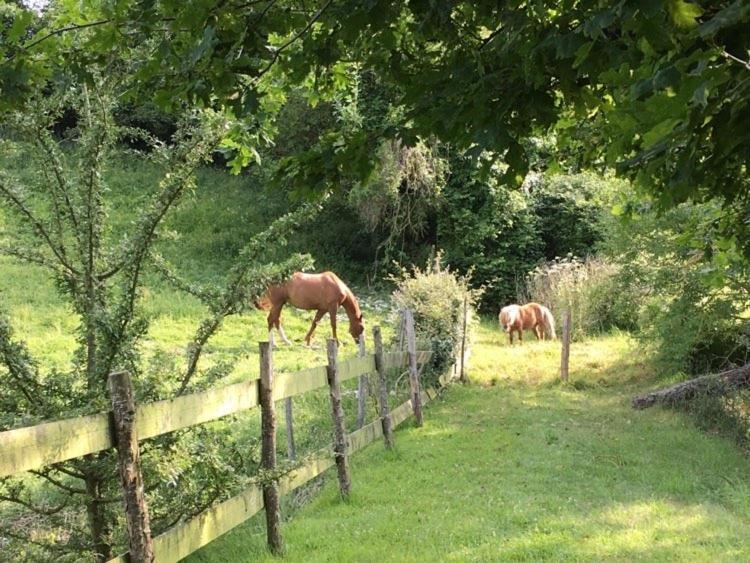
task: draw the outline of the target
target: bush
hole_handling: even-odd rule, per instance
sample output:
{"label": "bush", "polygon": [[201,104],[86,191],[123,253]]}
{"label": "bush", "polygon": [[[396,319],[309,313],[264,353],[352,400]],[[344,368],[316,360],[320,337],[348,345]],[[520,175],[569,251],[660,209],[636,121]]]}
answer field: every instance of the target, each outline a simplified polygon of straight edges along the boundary
{"label": "bush", "polygon": [[432,266],[422,270],[414,266],[411,271],[402,268],[400,275],[392,278],[397,284],[397,288],[393,295],[394,301],[399,309],[409,309],[414,313],[416,335],[421,347],[426,345],[434,354],[429,367],[423,374],[423,380],[428,387],[436,384],[439,376],[446,371],[460,352],[463,335],[463,315],[464,299],[468,299],[467,340],[471,333],[469,329],[470,319],[474,318],[473,311],[480,292],[469,288],[468,277],[462,277],[446,268],[442,269],[439,255]]}
{"label": "bush", "polygon": [[633,304],[634,297],[618,285],[617,275],[619,270],[617,266],[601,258],[591,257],[584,260],[569,256],[542,264],[530,272],[527,278],[524,290],[519,296],[519,302],[535,301],[545,305],[551,309],[559,326],[563,311],[570,308],[572,321],[572,336],[576,336],[598,333],[615,328],[630,330],[635,327],[638,310]]}
{"label": "bush", "polygon": [[750,324],[747,313],[750,309],[750,296],[746,283],[750,266],[732,241],[725,238],[721,225],[726,210],[715,204],[684,204],[660,214],[647,202],[629,203],[629,220],[614,224],[610,237],[603,249],[619,267],[615,280],[619,289],[611,294],[614,299],[621,299],[622,295],[632,295],[634,307],[639,311],[637,323],[641,340],[653,350],[655,362],[663,373],[682,372],[696,374],[719,371],[731,364],[744,363],[750,356]]}

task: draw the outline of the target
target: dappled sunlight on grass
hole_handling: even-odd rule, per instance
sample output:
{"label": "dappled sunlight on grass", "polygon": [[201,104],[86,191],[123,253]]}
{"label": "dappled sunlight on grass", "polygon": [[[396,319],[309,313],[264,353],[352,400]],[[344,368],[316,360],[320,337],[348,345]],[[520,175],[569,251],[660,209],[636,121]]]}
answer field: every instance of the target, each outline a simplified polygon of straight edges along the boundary
{"label": "dappled sunlight on grass", "polygon": [[[622,333],[575,343],[571,357],[571,382],[559,383],[559,342],[529,342],[512,348],[500,341],[496,327],[484,323],[473,346],[469,373],[475,385],[456,386],[426,408],[424,428],[404,427],[396,433],[397,452],[386,453],[378,442],[352,457],[353,498],[347,505],[339,500],[334,478],[301,510],[289,513],[283,529],[288,561],[373,561],[636,560],[750,561],[750,479],[750,463],[732,444],[719,437],[702,433],[680,414],[665,410],[633,411],[629,404],[630,395],[652,375],[633,341]],[[257,519],[231,532],[193,556],[192,561],[273,561],[265,549],[262,521]]]}
{"label": "dappled sunlight on grass", "polygon": [[[521,383],[532,386],[559,382],[561,345],[561,340],[538,341],[529,332],[523,344],[509,344],[507,337],[495,322],[483,319],[472,349],[472,355],[468,373],[471,381],[486,385],[493,385],[503,382]],[[652,375],[638,348],[636,341],[624,333],[620,333],[571,343],[569,382],[578,386],[596,385],[604,386],[626,382],[637,382]]]}

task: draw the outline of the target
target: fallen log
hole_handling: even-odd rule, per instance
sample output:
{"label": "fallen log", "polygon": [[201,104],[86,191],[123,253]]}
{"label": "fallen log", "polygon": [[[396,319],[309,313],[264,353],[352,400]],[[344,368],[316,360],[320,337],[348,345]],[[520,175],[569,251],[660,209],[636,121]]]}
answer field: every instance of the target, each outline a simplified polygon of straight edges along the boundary
{"label": "fallen log", "polygon": [[708,394],[719,396],[727,394],[750,385],[750,362],[740,367],[731,369],[717,374],[706,375],[673,385],[669,387],[634,397],[632,401],[633,408],[642,409],[650,407],[657,403],[672,406],[679,404],[691,399],[700,394]]}

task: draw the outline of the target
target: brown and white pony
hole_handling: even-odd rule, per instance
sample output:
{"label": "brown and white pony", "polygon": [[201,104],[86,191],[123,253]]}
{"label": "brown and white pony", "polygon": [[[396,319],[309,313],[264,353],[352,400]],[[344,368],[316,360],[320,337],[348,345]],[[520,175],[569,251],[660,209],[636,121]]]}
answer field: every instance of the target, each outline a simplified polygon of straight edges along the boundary
{"label": "brown and white pony", "polygon": [[522,306],[514,304],[502,308],[499,314],[499,322],[509,337],[510,344],[513,344],[513,333],[517,331],[521,344],[523,341],[523,334],[524,330],[533,330],[539,340],[545,340],[545,335],[553,339],[556,338],[554,324],[554,319],[549,309],[542,305],[533,302]]}
{"label": "brown and white pony", "polygon": [[275,326],[285,344],[291,344],[284,332],[280,322],[281,310],[286,303],[303,310],[317,310],[311,326],[305,337],[305,341],[308,346],[318,323],[327,312],[330,317],[333,338],[338,341],[336,330],[336,317],[339,306],[344,307],[350,322],[349,331],[356,342],[364,330],[363,317],[357,300],[353,293],[335,273],[329,271],[318,274],[312,274],[297,272],[287,281],[281,284],[269,286],[265,295],[253,303],[257,308],[270,311],[267,319],[269,334]]}

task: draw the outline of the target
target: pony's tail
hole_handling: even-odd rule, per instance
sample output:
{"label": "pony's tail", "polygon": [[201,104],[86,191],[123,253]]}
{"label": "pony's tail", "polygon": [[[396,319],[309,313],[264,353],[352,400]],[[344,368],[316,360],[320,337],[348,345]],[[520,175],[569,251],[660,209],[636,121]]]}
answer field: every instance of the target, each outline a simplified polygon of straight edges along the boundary
{"label": "pony's tail", "polygon": [[550,335],[552,339],[556,339],[555,327],[555,323],[554,318],[550,310],[546,308],[543,308],[544,322],[547,333]]}

